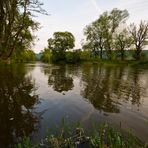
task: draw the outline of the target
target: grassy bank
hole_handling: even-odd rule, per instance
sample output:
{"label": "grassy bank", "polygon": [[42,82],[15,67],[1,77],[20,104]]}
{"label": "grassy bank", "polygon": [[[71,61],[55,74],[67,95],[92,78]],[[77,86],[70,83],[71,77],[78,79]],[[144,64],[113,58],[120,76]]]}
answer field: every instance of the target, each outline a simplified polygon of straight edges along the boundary
{"label": "grassy bank", "polygon": [[124,65],[127,66],[125,65],[130,66],[148,66],[148,61],[142,61],[128,60],[120,61],[122,60],[103,60],[97,59],[93,59],[88,61],[83,61],[83,63],[87,62],[88,63],[98,64],[113,65]]}
{"label": "grassy bank", "polygon": [[[65,61],[61,61],[53,63],[53,64],[61,64],[59,65],[64,64],[71,64],[75,65],[88,64],[93,65],[91,64],[96,64],[100,65],[101,64],[107,66],[128,66],[135,67],[148,68],[148,61],[141,61],[127,60],[123,61],[117,60],[102,60],[95,58],[97,59],[84,60],[74,63],[71,62],[71,63]],[[51,63],[52,65],[52,62],[50,62]]]}
{"label": "grassy bank", "polygon": [[121,129],[117,131],[111,127],[106,124],[102,124],[99,128],[94,128],[96,129],[92,130],[91,135],[89,134],[88,136],[82,127],[78,126],[75,128],[72,127],[74,126],[67,125],[65,127],[65,122],[63,126],[64,127],[59,128],[58,130],[58,134],[54,132],[52,133],[47,134],[46,138],[42,140],[41,141],[40,143],[36,145],[32,145],[29,138],[25,137],[22,141],[22,142],[17,145],[16,144],[16,148],[33,148],[31,147],[41,148],[45,147],[52,148],[145,148],[148,146],[147,145],[143,143],[137,138],[132,134],[132,132],[127,133],[122,129]]}

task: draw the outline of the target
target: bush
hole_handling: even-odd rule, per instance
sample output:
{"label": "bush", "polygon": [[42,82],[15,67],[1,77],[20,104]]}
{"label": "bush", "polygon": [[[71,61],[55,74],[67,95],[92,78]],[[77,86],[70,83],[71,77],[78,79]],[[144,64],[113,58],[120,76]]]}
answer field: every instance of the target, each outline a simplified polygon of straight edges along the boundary
{"label": "bush", "polygon": [[146,54],[142,52],[141,55],[141,60],[147,60],[147,55]]}
{"label": "bush", "polygon": [[[142,52],[140,54],[140,60],[146,60],[147,58],[146,54]],[[133,59],[137,60],[137,55],[135,51],[132,56],[133,56]]]}
{"label": "bush", "polygon": [[51,55],[52,55],[50,50],[45,48],[43,52],[41,52],[41,61],[49,63],[51,59]]}
{"label": "bush", "polygon": [[47,63],[50,62],[51,56],[51,54],[47,53],[45,54],[43,54],[41,58],[42,61]]}
{"label": "bush", "polygon": [[82,51],[80,54],[80,59],[83,61],[87,61],[91,59],[91,52],[89,51]]}
{"label": "bush", "polygon": [[59,51],[52,51],[51,62],[56,63],[60,62],[61,61],[65,61],[65,52]]}
{"label": "bush", "polygon": [[76,51],[72,52],[66,52],[66,62],[69,63],[76,63],[80,61],[80,52],[79,51]]}
{"label": "bush", "polygon": [[12,58],[11,56],[11,60],[12,60],[16,62],[28,62],[32,61],[30,62],[35,61],[36,57],[34,52],[31,50],[22,50],[21,52],[17,52],[16,50],[15,54],[14,52]]}

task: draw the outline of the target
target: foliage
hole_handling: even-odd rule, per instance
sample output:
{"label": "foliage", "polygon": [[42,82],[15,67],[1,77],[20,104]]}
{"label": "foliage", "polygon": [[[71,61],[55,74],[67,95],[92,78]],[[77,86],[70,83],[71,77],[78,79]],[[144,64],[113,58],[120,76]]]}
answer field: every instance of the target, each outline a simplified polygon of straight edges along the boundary
{"label": "foliage", "polygon": [[68,32],[56,32],[53,34],[53,38],[48,39],[48,48],[52,50],[53,51],[63,51],[63,52],[67,50],[72,49],[75,45],[74,46],[75,39],[72,33]]}
{"label": "foliage", "polygon": [[48,63],[50,62],[52,54],[51,55],[51,50],[45,48],[41,53],[41,61]]}
{"label": "foliage", "polygon": [[[42,147],[43,146],[60,148],[63,147],[67,148],[72,147],[89,147],[87,148],[96,147],[94,148],[101,147],[99,148],[110,147],[112,148],[119,147],[125,148],[130,147],[134,147],[145,148],[148,146],[145,144],[141,143],[139,139],[137,139],[130,131],[128,134],[122,129],[119,130],[121,131],[115,131],[115,129],[111,127],[106,124],[101,124],[99,127],[99,129],[95,124],[95,128],[91,134],[92,135],[88,137],[84,129],[79,126],[74,130],[74,128],[73,127],[69,128],[68,127],[72,125],[70,125],[65,123],[65,121],[64,119],[63,125],[64,126],[59,129],[59,134],[54,134],[50,133],[44,141],[38,145],[38,147]],[[18,144],[19,147],[24,146],[30,145],[28,143],[29,140],[27,140],[27,142]]]}
{"label": "foliage", "polygon": [[148,22],[142,21],[141,21],[138,27],[133,23],[132,25],[131,23],[129,30],[131,34],[133,41],[134,44],[136,49],[135,56],[134,56],[136,60],[140,60],[141,56],[142,48],[146,45],[148,45],[148,40],[147,42],[148,38]]}
{"label": "foliage", "polygon": [[65,54],[65,52],[61,51],[52,51],[51,60],[51,62],[55,63],[62,62],[60,61],[65,62],[66,61]]}
{"label": "foliage", "polygon": [[89,61],[91,58],[91,52],[89,51],[81,51],[80,56],[80,60],[83,61]]}
{"label": "foliage", "polygon": [[93,136],[91,138],[91,142],[94,147],[102,147],[100,148],[107,147],[112,147],[110,148],[119,147],[125,148],[130,147],[139,147],[143,148],[147,146],[143,144],[131,133],[133,132],[129,131],[128,134],[128,136],[123,129],[122,130],[121,128],[119,132],[115,131],[116,130],[111,127],[110,127],[106,124],[102,124],[100,127],[99,132],[95,132]]}
{"label": "foliage", "polygon": [[89,25],[84,29],[84,35],[86,35],[86,44],[83,45],[86,47],[90,47],[88,48],[92,50],[94,56],[98,56],[97,54],[100,49],[100,55],[99,55],[102,60],[102,58],[103,50],[105,49],[109,59],[111,58],[111,51],[113,48],[113,38],[117,28],[118,28],[121,23],[125,22],[129,14],[128,14],[127,10],[119,10],[115,8],[111,12],[107,12],[107,11],[102,14],[98,19]]}
{"label": "foliage", "polygon": [[6,60],[12,56],[13,54],[14,53],[22,50],[27,49],[30,47],[32,42],[34,38],[32,32],[38,29],[39,24],[33,20],[33,16],[34,12],[41,13],[45,13],[45,12],[41,7],[42,5],[43,4],[38,1],[40,0],[1,0],[0,5],[0,17],[1,21],[0,26],[0,59],[2,59]]}
{"label": "foliage", "polygon": [[36,57],[34,51],[30,50],[22,50],[20,51],[16,50],[16,51],[11,58],[14,62],[31,62],[36,60]]}
{"label": "foliage", "polygon": [[31,142],[29,138],[28,137],[24,137],[22,140],[22,143],[20,143],[15,147],[18,148],[32,148]]}
{"label": "foliage", "polygon": [[[135,53],[133,56],[135,60],[145,59],[145,57],[143,53],[142,55],[142,50],[144,46],[148,44],[148,22],[142,20],[138,27],[135,23],[131,24],[128,30],[124,27],[126,29],[122,29],[121,30],[120,25],[124,25],[125,22],[129,15],[127,11],[128,10],[119,10],[115,8],[110,12],[107,11],[102,14],[97,20],[93,22],[89,25],[85,27],[84,32],[85,37],[86,35],[86,43],[83,43],[83,49],[90,49],[94,57],[98,57],[99,56],[102,60],[105,49],[108,60],[109,59],[118,59],[119,56],[121,60],[125,60],[125,50],[130,49],[131,45],[135,45],[136,51],[135,49]],[[113,48],[119,51],[117,55],[114,54],[117,52],[113,52]]]}
{"label": "foliage", "polygon": [[121,59],[122,60],[126,59],[125,58],[125,50],[129,49],[130,45],[131,47],[132,41],[132,37],[128,35],[130,34],[128,32],[125,28],[123,31],[115,35],[115,40],[114,45],[116,50],[120,52],[119,53],[118,55]]}
{"label": "foliage", "polygon": [[133,59],[139,60],[139,59],[143,61],[144,61],[148,59],[146,53],[145,53],[141,51],[141,52],[139,56],[141,57],[137,57],[137,53],[138,54],[136,50],[135,49],[135,53],[134,51],[132,55]]}
{"label": "foliage", "polygon": [[76,63],[80,62],[80,51],[74,51],[72,52],[66,52],[66,62],[69,63]]}
{"label": "foliage", "polygon": [[[51,61],[53,62],[66,61],[65,52],[70,49],[71,49],[75,46],[74,42],[75,44],[75,39],[72,33],[68,32],[56,32],[53,34],[53,38],[49,38],[48,41],[48,50],[49,48],[52,52]],[[68,54],[67,58],[68,60],[68,56],[69,56]]]}

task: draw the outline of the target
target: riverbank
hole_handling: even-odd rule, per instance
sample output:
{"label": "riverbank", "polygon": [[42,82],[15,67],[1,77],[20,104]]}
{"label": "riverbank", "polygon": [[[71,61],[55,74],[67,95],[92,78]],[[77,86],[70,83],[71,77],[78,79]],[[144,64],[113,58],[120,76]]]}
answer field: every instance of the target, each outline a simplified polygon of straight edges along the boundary
{"label": "riverbank", "polygon": [[74,63],[70,62],[63,61],[55,62],[56,63],[48,62],[51,64],[61,64],[59,65],[64,64],[78,65],[85,64],[91,64],[89,65],[94,64],[99,64],[107,66],[127,66],[136,67],[140,67],[147,68],[148,66],[148,61],[143,61],[127,60],[122,61],[120,60],[106,60],[96,59],[93,59],[89,60],[83,60],[79,62]]}
{"label": "riverbank", "polygon": [[[107,60],[93,59],[94,60],[86,61],[86,62],[86,63],[101,64],[108,65],[112,65],[117,66],[115,65],[120,65],[123,66],[121,65],[126,66],[148,66],[148,61],[142,61],[128,60],[120,61],[122,60]],[[83,62],[84,64],[85,62],[85,61]]]}
{"label": "riverbank", "polygon": [[75,62],[60,61],[56,62],[44,62],[40,60],[36,61],[32,61],[18,62],[11,60],[13,61],[7,60],[9,61],[4,61],[0,60],[0,65],[7,64],[14,64],[27,63],[31,63],[40,62],[52,64],[71,64],[75,65],[80,64],[99,64],[113,66],[137,66],[148,67],[148,60],[138,60],[140,61],[132,60],[111,60],[103,59],[95,58],[91,58],[87,60],[82,60]]}

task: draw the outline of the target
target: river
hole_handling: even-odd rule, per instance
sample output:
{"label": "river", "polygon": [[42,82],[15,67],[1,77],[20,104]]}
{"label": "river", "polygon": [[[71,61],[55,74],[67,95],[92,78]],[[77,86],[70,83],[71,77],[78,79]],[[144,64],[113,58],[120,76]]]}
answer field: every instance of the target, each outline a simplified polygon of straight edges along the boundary
{"label": "river", "polygon": [[115,128],[120,126],[127,131],[132,130],[138,138],[144,142],[148,142],[148,68],[121,66],[108,66],[93,64],[71,65],[57,65],[38,63],[30,64],[3,65],[0,69],[0,147],[6,147],[15,143],[24,135],[30,136],[33,143],[34,143],[40,139],[44,138],[50,128],[53,130],[53,127],[58,126],[61,122],[62,117],[69,122],[75,122],[79,121],[85,128],[91,130],[91,126],[93,122],[101,123],[106,122]]}

